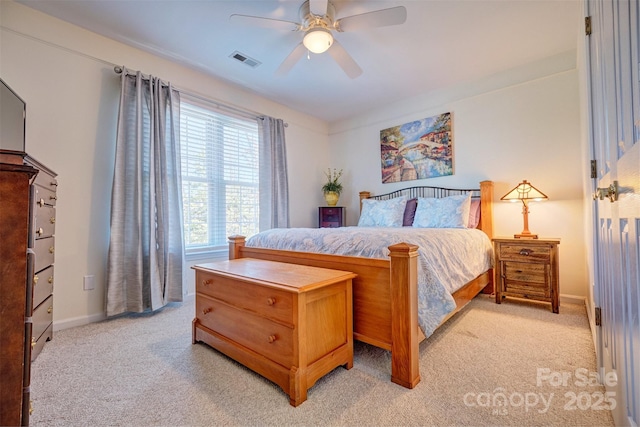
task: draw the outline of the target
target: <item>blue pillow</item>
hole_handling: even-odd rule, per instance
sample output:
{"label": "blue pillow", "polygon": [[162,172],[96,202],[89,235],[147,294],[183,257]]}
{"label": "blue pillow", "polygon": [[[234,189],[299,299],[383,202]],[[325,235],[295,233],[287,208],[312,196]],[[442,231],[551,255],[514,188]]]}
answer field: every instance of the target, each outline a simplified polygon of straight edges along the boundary
{"label": "blue pillow", "polygon": [[460,195],[441,198],[418,198],[418,203],[413,223],[413,227],[422,228],[467,228],[469,221],[471,198],[471,194],[466,195]]}
{"label": "blue pillow", "polygon": [[402,196],[397,198],[386,200],[363,199],[362,204],[362,209],[358,224],[358,226],[367,227],[402,227],[403,223],[403,218],[407,200],[407,196]]}

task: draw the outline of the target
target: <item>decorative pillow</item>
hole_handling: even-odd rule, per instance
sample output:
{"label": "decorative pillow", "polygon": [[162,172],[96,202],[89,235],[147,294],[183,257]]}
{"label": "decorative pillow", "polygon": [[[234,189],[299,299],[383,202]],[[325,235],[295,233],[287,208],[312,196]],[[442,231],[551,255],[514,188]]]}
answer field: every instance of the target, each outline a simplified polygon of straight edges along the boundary
{"label": "decorative pillow", "polygon": [[401,227],[403,223],[403,216],[407,201],[407,197],[403,196],[394,199],[384,200],[364,199],[363,201],[361,214],[359,219],[358,226],[367,227]]}
{"label": "decorative pillow", "polygon": [[412,226],[413,224],[415,213],[417,206],[417,198],[412,198],[407,201],[403,217],[403,226]]}
{"label": "decorative pillow", "polygon": [[477,228],[480,220],[480,200],[476,199],[471,199],[469,218],[467,228]]}
{"label": "decorative pillow", "polygon": [[413,224],[413,227],[426,228],[466,228],[469,222],[471,195],[463,195],[451,196],[443,198],[418,198],[418,202]]}

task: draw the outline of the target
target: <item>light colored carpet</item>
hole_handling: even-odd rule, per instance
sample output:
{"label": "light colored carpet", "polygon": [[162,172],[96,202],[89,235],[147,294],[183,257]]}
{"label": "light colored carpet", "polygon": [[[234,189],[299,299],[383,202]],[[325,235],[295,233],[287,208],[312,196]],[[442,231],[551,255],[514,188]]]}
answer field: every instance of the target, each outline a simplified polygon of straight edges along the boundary
{"label": "light colored carpet", "polygon": [[[605,390],[599,385],[582,385],[580,374],[595,372],[595,355],[584,306],[561,304],[560,314],[552,314],[547,306],[524,302],[506,302],[497,306],[489,296],[481,295],[420,345],[420,368],[422,380],[412,391],[390,383],[390,353],[356,342],[354,366],[350,371],[340,367],[321,379],[309,390],[308,400],[296,408],[290,406],[288,396],[274,384],[203,344],[191,345],[191,321],[194,313],[193,300],[171,305],[154,314],[128,316],[57,332],[34,363],[32,371],[33,426],[151,426],[274,425],[360,425],[473,426],[502,425],[613,426],[611,414],[596,402]],[[565,385],[539,379],[539,372],[552,379],[566,377]]]}

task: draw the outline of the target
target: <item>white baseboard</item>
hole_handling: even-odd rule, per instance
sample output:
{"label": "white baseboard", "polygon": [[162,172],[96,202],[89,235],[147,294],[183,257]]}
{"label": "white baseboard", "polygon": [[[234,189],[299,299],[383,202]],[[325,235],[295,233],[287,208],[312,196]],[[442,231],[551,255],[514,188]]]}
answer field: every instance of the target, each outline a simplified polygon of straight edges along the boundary
{"label": "white baseboard", "polygon": [[573,295],[565,294],[560,294],[559,297],[561,303],[576,304],[582,305],[586,305],[586,297]]}
{"label": "white baseboard", "polygon": [[53,321],[53,332],[57,331],[71,328],[88,324],[102,321],[106,319],[107,317],[105,313],[94,314],[94,315],[78,317],[69,319],[65,319],[60,321]]}

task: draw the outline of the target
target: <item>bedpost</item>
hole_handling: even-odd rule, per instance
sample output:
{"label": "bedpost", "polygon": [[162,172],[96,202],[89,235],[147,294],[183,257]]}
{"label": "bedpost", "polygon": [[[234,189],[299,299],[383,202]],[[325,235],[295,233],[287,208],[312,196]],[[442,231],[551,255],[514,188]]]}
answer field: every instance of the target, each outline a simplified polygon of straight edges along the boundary
{"label": "bedpost", "polygon": [[392,382],[408,388],[414,388],[420,381],[419,368],[418,312],[417,291],[417,246],[405,243],[400,243],[389,247],[390,253],[391,317],[391,332]]}
{"label": "bedpost", "polygon": [[493,181],[480,181],[481,202],[480,227],[491,240],[493,237],[493,185]]}
{"label": "bedpost", "polygon": [[245,236],[237,235],[233,235],[228,237],[229,247],[229,260],[237,259],[242,257],[240,253],[241,248],[245,246],[246,238]]}
{"label": "bedpost", "polygon": [[362,210],[362,203],[363,199],[367,199],[370,198],[371,193],[368,191],[361,191],[360,193],[359,191],[360,203],[360,213]]}

